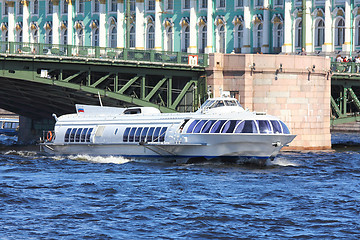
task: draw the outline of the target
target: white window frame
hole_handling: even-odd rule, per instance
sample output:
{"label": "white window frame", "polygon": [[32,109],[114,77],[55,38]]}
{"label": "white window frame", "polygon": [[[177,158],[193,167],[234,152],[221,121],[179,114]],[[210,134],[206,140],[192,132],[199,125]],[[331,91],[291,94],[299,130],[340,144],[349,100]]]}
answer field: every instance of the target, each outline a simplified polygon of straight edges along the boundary
{"label": "white window frame", "polygon": [[[182,0],[182,7],[181,5],[182,11],[190,11],[191,5],[191,0],[187,0]],[[189,2],[189,7],[188,8],[184,8],[187,6],[185,4],[186,2],[187,1]]]}
{"label": "white window frame", "polygon": [[[174,49],[174,30],[173,26],[170,26],[164,29],[164,47],[165,51],[173,51]],[[171,32],[169,32],[169,29],[171,29]],[[170,44],[170,48],[169,46]],[[170,36],[172,37],[169,37]]]}
{"label": "white window frame", "polygon": [[[173,13],[174,9],[174,0],[165,0],[164,3],[164,10],[168,13]],[[172,8],[167,8],[169,7],[169,3],[172,3]]]}
{"label": "white window frame", "polygon": [[[68,33],[67,28],[65,28],[61,30],[60,37],[60,44],[65,45],[69,44],[68,43]],[[65,44],[65,40],[66,38],[66,42]]]}
{"label": "white window frame", "polygon": [[[52,44],[53,37],[52,28],[51,28],[45,31],[45,44]],[[52,32],[51,33],[51,34],[48,33]]]}
{"label": "white window frame", "polygon": [[[100,11],[100,2],[97,0],[92,0],[91,3],[91,9],[92,15],[98,15]],[[98,6],[98,11],[94,11],[96,10],[95,7],[97,4]]]}
{"label": "white window frame", "polygon": [[[337,47],[342,47],[345,41],[345,19],[342,17],[337,17],[334,21],[334,46]],[[340,21],[343,21],[344,25],[339,27],[338,25]],[[338,36],[341,34],[343,36]],[[340,33],[338,32],[341,31]]]}
{"label": "white window frame", "polygon": [[[33,43],[39,43],[39,29],[37,28],[33,30],[32,30],[30,34],[30,42]],[[36,36],[35,34],[36,32]]]}
{"label": "white window frame", "polygon": [[355,44],[353,45],[357,46],[360,46],[360,16],[357,16],[354,21],[355,32],[354,37],[354,42]]}
{"label": "white window frame", "polygon": [[[53,5],[51,0],[46,0],[46,5],[45,3],[46,9],[46,16],[52,16],[53,12]],[[51,12],[50,10],[51,8]]]}
{"label": "white window frame", "polygon": [[[100,28],[96,27],[92,29],[91,34],[91,46],[96,47],[98,47],[100,42],[99,33],[99,29]],[[97,30],[97,34],[96,32]]]}
{"label": "white window frame", "polygon": [[23,9],[24,7],[21,0],[16,2],[16,7],[17,11],[16,12],[17,16],[23,16]]}
{"label": "white window frame", "polygon": [[[76,46],[84,46],[85,41],[84,43],[85,33],[84,28],[80,28],[75,31],[75,36]],[[81,43],[83,44],[80,44]]]}
{"label": "white window frame", "polygon": [[[245,8],[244,7],[244,0],[234,0],[235,11],[236,10]],[[240,7],[239,2],[242,1],[242,5]]]}
{"label": "white window frame", "polygon": [[[85,2],[82,0],[77,0],[76,3],[76,10],[77,14],[82,15],[84,15],[85,11]],[[82,4],[82,12],[80,12],[80,7]]]}
{"label": "white window frame", "polygon": [[[222,24],[219,24],[216,28],[216,52],[218,53],[226,53],[226,25]],[[224,29],[224,37],[222,42],[222,39],[221,35],[222,33],[220,32],[221,28],[222,26]],[[224,46],[223,52],[220,50],[222,50],[222,46],[220,45],[224,45],[223,48]]]}
{"label": "white window frame", "polygon": [[283,8],[284,6],[284,0],[274,0],[274,4],[273,2],[274,8]]}
{"label": "white window frame", "polygon": [[[207,4],[207,0],[199,0],[199,9],[202,10],[207,10],[207,6],[208,8]],[[204,6],[203,4],[204,2],[206,7],[202,7]]]}
{"label": "white window frame", "polygon": [[[151,13],[155,12],[156,2],[156,0],[146,0],[146,7],[145,5],[146,12],[150,12]],[[154,3],[153,5],[153,9],[150,9],[150,1]]]}
{"label": "white window frame", "polygon": [[[181,47],[180,51],[183,52],[187,52],[190,45],[190,26],[188,25],[186,25],[182,27],[181,32]],[[184,31],[188,28],[189,31],[187,32]],[[187,42],[186,40],[187,37]]]}
{"label": "white window frame", "polygon": [[[117,0],[108,0],[108,12],[111,13],[116,13],[117,11]],[[114,3],[115,9],[112,8],[112,7]]]}
{"label": "white window frame", "polygon": [[9,7],[7,1],[4,0],[2,3],[2,15],[4,16],[8,16],[9,11]]}
{"label": "white window frame", "polygon": [[301,18],[299,18],[294,21],[294,47],[297,48],[301,48],[302,46],[302,23]]}
{"label": "white window frame", "polygon": [[260,8],[264,6],[264,0],[255,0],[254,3],[254,7],[256,8]]}
{"label": "white window frame", "polygon": [[[279,22],[281,23],[277,23],[273,24],[273,48],[281,48],[283,44],[284,40],[284,26],[283,22]],[[282,26],[281,30],[279,30],[279,26],[281,25]]]}
{"label": "white window frame", "polygon": [[37,7],[36,10],[37,8],[37,13],[35,13],[35,1],[33,0],[31,3],[31,11],[33,16],[38,16],[39,14],[39,0],[37,0],[37,5],[36,3]]}
{"label": "white window frame", "polygon": [[[235,25],[234,34],[235,35],[234,38],[234,49],[240,49],[240,51],[243,46],[244,38],[244,23],[242,23],[240,24]],[[239,35],[241,35],[241,41],[239,44]],[[239,30],[240,27],[242,27],[243,28]]]}
{"label": "white window frame", "polygon": [[62,7],[61,11],[62,15],[67,15],[68,13],[68,2],[65,0],[58,2],[61,3],[61,9]]}
{"label": "white window frame", "polygon": [[[217,0],[216,3],[216,9],[219,10],[225,10],[226,8],[226,0]],[[224,3],[224,6],[220,6],[221,3]]]}
{"label": "white window frame", "polygon": [[[199,27],[198,48],[199,53],[205,53],[205,51],[207,44],[207,25],[204,25]],[[206,28],[206,31],[204,31],[204,28]],[[205,40],[203,43],[203,39],[205,39]],[[205,36],[204,38],[202,37]]]}
{"label": "white window frame", "polygon": [[[262,21],[254,25],[253,38],[253,44],[254,42],[253,48],[259,48],[261,49],[263,44],[264,38],[263,34],[264,28],[263,22]],[[263,28],[259,29],[260,25]]]}
{"label": "white window frame", "polygon": [[[314,47],[320,47],[324,44],[325,40],[325,20],[322,18],[316,18],[314,24]],[[319,40],[320,42],[319,30],[322,30],[322,44],[318,45]],[[323,26],[321,27],[318,26],[320,22],[323,22]]]}
{"label": "white window frame", "polygon": [[[146,32],[146,49],[150,50],[155,48],[155,26],[153,24],[149,24],[147,27]],[[153,31],[150,36],[150,31],[149,31],[152,27]],[[153,39],[150,38],[152,35]]]}
{"label": "white window frame", "polygon": [[[108,47],[115,48],[117,47],[117,28],[116,24],[114,24],[110,26],[108,32]],[[112,46],[112,43],[114,43],[114,46]],[[115,33],[112,32],[115,30]]]}
{"label": "white window frame", "polygon": [[[136,47],[136,27],[137,26],[134,25],[130,26],[130,32],[129,47],[133,49]],[[133,41],[133,45],[132,43]]]}

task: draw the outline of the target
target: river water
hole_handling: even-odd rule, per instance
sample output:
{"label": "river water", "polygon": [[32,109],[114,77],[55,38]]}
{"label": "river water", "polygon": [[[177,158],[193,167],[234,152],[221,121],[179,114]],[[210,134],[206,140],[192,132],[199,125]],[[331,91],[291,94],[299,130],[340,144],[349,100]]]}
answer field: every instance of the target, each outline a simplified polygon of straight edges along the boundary
{"label": "river water", "polygon": [[180,165],[158,162],[130,160],[112,157],[106,158],[82,156],[72,156],[65,158],[47,156],[39,152],[36,146],[25,147],[13,145],[13,139],[3,137],[0,152],[0,239],[254,239],[360,239],[360,134],[333,134],[334,152],[283,153],[272,163],[265,167],[259,167],[218,163]]}

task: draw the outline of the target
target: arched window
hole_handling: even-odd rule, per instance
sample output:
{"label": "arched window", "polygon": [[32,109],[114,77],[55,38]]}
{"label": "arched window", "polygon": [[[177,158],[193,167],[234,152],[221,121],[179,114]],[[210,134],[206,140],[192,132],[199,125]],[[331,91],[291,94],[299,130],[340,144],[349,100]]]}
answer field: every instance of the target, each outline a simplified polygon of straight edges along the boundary
{"label": "arched window", "polygon": [[20,31],[17,31],[16,41],[18,42],[22,42],[22,37],[23,33],[22,30],[18,30]]}
{"label": "arched window", "polygon": [[295,26],[295,47],[301,47],[302,45],[302,21],[300,20],[298,20]]}
{"label": "arched window", "polygon": [[257,51],[261,51],[262,42],[263,30],[263,24],[261,23],[259,23],[256,28],[255,37],[255,47],[259,50]]}
{"label": "arched window", "polygon": [[45,38],[45,43],[48,44],[52,44],[52,30],[51,29],[47,31]]}
{"label": "arched window", "polygon": [[61,34],[61,44],[67,45],[67,29],[64,29]]}
{"label": "arched window", "polygon": [[168,27],[166,31],[166,41],[165,48],[166,46],[166,51],[173,51],[173,31],[172,27]]}
{"label": "arched window", "polygon": [[52,0],[48,0],[48,7],[47,12],[48,14],[52,14],[53,12],[53,5]]}
{"label": "arched window", "polygon": [[136,38],[135,28],[133,25],[130,30],[130,34],[129,45],[130,48],[135,48]]}
{"label": "arched window", "polygon": [[335,46],[342,46],[343,42],[344,44],[345,34],[345,23],[343,19],[341,18],[338,20],[337,21],[335,27]]}
{"label": "arched window", "polygon": [[241,52],[241,48],[243,44],[243,25],[241,24],[239,24],[236,29],[235,34],[236,34],[235,41],[235,52]]}
{"label": "arched window", "polygon": [[223,53],[225,53],[225,29],[224,25],[220,25],[218,28],[218,52]]}
{"label": "arched window", "polygon": [[100,29],[96,28],[94,30],[93,28],[92,35],[92,46],[99,46],[99,30]]}
{"label": "arched window", "polygon": [[207,45],[207,27],[206,25],[202,27],[201,26],[200,33],[200,38],[199,51],[200,53],[204,53],[205,49],[205,48]]}
{"label": "arched window", "polygon": [[83,29],[79,29],[77,32],[77,38],[78,46],[83,46],[83,44],[84,34]]}
{"label": "arched window", "polygon": [[182,50],[180,51],[184,52],[187,52],[187,50],[189,46],[190,36],[189,26],[185,26],[183,29],[182,34]]}
{"label": "arched window", "polygon": [[356,37],[355,36],[356,41],[356,45],[359,46],[360,44],[360,21],[359,19],[356,23],[355,31]]}
{"label": "arched window", "polygon": [[321,18],[316,24],[315,31],[315,38],[316,36],[315,42],[315,46],[318,47],[323,45],[324,43],[324,29],[325,27],[324,22]]}
{"label": "arched window", "polygon": [[117,31],[116,26],[113,26],[110,30],[110,46],[108,47],[115,48],[117,47]]}
{"label": "arched window", "polygon": [[274,47],[276,48],[280,48],[283,44],[283,25],[282,23],[278,23],[275,27],[274,36]]}
{"label": "arched window", "polygon": [[151,24],[148,28],[147,35],[147,49],[153,49],[155,44],[155,37],[154,28]]}
{"label": "arched window", "polygon": [[34,30],[32,33],[32,42],[34,43],[38,43],[38,30]]}
{"label": "arched window", "polygon": [[64,14],[68,13],[68,2],[66,0],[64,1],[63,2],[63,13],[66,13]]}

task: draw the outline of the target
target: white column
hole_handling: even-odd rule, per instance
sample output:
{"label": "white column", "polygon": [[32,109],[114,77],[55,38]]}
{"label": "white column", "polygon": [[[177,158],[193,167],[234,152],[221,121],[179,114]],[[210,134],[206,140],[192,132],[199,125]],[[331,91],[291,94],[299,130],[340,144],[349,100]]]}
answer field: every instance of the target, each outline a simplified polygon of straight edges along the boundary
{"label": "white column", "polygon": [[213,15],[213,1],[211,0],[207,0],[207,8],[208,6],[207,13],[207,45],[205,49],[205,53],[212,53],[213,51],[213,40],[214,32],[213,28],[214,24]]}
{"label": "white column", "polygon": [[73,45],[74,41],[73,30],[74,26],[73,19],[73,9],[72,0],[66,0],[64,1],[68,1],[68,5],[67,22],[67,44],[69,45]]}
{"label": "white column", "polygon": [[350,0],[346,0],[345,3],[345,36],[344,43],[342,47],[342,51],[345,52],[349,53],[351,49],[351,15]]}
{"label": "white column", "polygon": [[197,34],[198,36],[196,29],[197,18],[196,11],[196,0],[190,0],[190,44],[188,50],[189,53],[195,53],[198,51],[197,48]]}
{"label": "white column", "polygon": [[282,47],[282,52],[285,53],[291,53],[293,48],[292,45],[292,36],[293,28],[291,16],[292,2],[292,0],[285,0],[285,4],[284,15],[285,19],[284,20],[284,33],[283,31],[284,39],[284,43]]}
{"label": "white column", "polygon": [[124,48],[124,38],[126,34],[125,35],[124,28],[124,0],[117,0],[117,47],[120,48]]}
{"label": "white column", "polygon": [[328,53],[330,53],[331,52],[333,48],[332,33],[332,24],[331,9],[331,5],[332,1],[330,0],[326,0],[325,5],[325,39],[324,43],[322,47],[322,51]]}
{"label": "white column", "polygon": [[306,3],[306,30],[305,51],[309,53],[314,51],[313,46],[313,36],[312,21],[311,10],[312,6],[312,2],[311,0],[307,0]]}
{"label": "white column", "polygon": [[24,0],[26,1],[23,2],[23,42],[28,43],[29,41],[29,1]]}
{"label": "white column", "polygon": [[162,49],[162,42],[161,23],[161,11],[162,13],[161,6],[161,0],[156,0],[155,3],[155,45],[154,49],[157,50],[161,51]]}
{"label": "white column", "polygon": [[250,1],[248,0],[244,0],[244,24],[243,37],[244,37],[243,41],[243,45],[241,49],[241,53],[250,53],[251,51],[250,37],[251,23],[250,3]]}
{"label": "white column", "polygon": [[14,11],[14,7],[15,3],[14,1],[10,1],[9,3],[8,1],[8,41],[10,42],[14,42],[15,40],[15,32],[14,34],[15,28],[15,24]]}
{"label": "white column", "polygon": [[99,45],[101,47],[106,47],[107,43],[106,24],[106,0],[99,0],[99,21],[99,40],[100,38]]}
{"label": "white column", "polygon": [[144,39],[145,35],[144,30],[144,25],[145,21],[144,16],[144,0],[136,0],[136,41],[135,45],[136,49],[143,50],[145,49]]}
{"label": "white column", "polygon": [[52,0],[53,4],[52,24],[52,44],[59,44],[59,0]]}
{"label": "white column", "polygon": [[269,43],[270,25],[270,19],[269,4],[269,0],[264,0],[264,13],[263,30],[263,40],[261,50],[261,52],[265,53],[269,53]]}

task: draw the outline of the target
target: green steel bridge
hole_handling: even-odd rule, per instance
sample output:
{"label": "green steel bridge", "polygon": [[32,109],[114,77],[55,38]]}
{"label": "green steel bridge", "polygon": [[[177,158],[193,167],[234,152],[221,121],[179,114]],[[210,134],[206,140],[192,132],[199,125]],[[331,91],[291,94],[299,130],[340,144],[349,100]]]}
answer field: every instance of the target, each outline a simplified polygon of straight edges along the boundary
{"label": "green steel bridge", "polygon": [[352,62],[345,63],[339,62],[333,62],[331,68],[332,72],[331,85],[331,125],[335,125],[339,124],[352,122],[356,122],[360,121],[360,100],[359,102],[360,94],[360,64]]}
{"label": "green steel bridge", "polygon": [[176,52],[149,51],[129,49],[40,44],[9,42],[0,42],[0,108],[7,110],[31,119],[49,119],[53,113],[60,115],[76,111],[73,104],[90,104],[99,105],[99,95],[104,106],[130,107],[135,106],[149,106],[158,108],[163,112],[179,112],[196,110],[201,101],[206,97],[206,81],[205,68],[208,63],[207,54],[190,55],[186,53]]}

